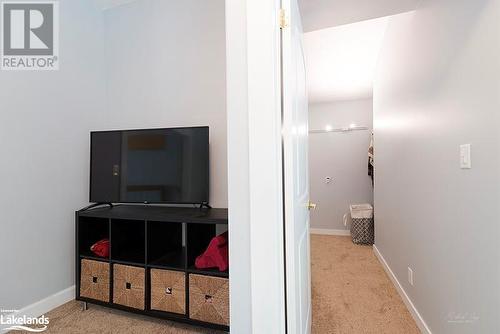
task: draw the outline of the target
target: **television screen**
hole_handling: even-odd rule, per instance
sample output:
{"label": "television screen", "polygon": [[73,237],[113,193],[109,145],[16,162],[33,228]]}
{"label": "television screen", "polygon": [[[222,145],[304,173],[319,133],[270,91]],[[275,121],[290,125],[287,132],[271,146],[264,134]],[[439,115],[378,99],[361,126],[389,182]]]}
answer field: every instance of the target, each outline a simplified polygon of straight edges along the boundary
{"label": "television screen", "polygon": [[209,198],[209,127],[189,127],[187,128],[173,128],[142,130],[110,131],[91,132],[91,160],[90,201],[96,203],[208,203]]}

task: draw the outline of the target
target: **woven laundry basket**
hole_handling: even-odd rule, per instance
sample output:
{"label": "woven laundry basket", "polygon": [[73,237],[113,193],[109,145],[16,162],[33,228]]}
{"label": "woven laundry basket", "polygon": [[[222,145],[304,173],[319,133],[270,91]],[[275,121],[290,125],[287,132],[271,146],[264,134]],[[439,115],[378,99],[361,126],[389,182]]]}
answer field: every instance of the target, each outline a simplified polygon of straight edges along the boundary
{"label": "woven laundry basket", "polygon": [[358,244],[372,245],[374,242],[374,230],[373,209],[372,205],[368,204],[360,204],[356,205],[351,205],[350,210],[352,222],[351,227],[351,235],[353,243]]}
{"label": "woven laundry basket", "polygon": [[206,322],[229,326],[229,280],[225,278],[199,275],[189,275],[189,308],[190,318]]}
{"label": "woven laundry basket", "polygon": [[144,268],[129,266],[118,264],[113,264],[113,301],[114,303],[138,309],[144,310],[145,298],[145,272]]}
{"label": "woven laundry basket", "polygon": [[173,271],[156,269],[151,269],[150,273],[151,283],[151,309],[181,314],[186,314],[186,282],[185,273],[177,271]]}
{"label": "woven laundry basket", "polygon": [[83,259],[81,262],[80,285],[80,296],[106,302],[109,302],[110,276],[109,273],[109,263],[106,262]]}

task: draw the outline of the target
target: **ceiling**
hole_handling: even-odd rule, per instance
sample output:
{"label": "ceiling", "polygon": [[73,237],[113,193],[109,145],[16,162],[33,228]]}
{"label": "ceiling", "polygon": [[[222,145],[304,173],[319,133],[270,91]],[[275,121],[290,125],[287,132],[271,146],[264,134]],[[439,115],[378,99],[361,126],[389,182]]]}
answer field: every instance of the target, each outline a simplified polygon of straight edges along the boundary
{"label": "ceiling", "polygon": [[[408,11],[415,9],[420,0],[298,0],[300,6],[304,31],[307,32],[350,23],[391,15]],[[103,10],[132,2],[137,0],[93,0],[97,7]]]}
{"label": "ceiling", "polygon": [[372,97],[373,81],[379,54],[389,18],[379,18],[361,22],[310,32],[304,34],[304,50],[306,58],[307,79],[309,99],[311,103],[368,98]]}
{"label": "ceiling", "polygon": [[375,18],[392,15],[413,10],[416,8],[420,0],[299,0],[304,31],[307,32],[345,24],[352,23]]}
{"label": "ceiling", "polygon": [[97,7],[103,10],[118,6],[135,1],[137,0],[93,0]]}

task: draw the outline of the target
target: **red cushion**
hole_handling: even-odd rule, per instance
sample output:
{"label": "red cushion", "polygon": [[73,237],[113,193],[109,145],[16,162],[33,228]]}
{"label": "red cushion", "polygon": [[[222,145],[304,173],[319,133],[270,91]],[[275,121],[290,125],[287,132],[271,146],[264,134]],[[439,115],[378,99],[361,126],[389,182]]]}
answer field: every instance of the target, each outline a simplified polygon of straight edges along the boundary
{"label": "red cushion", "polygon": [[213,238],[210,243],[205,252],[201,255],[196,258],[195,265],[196,268],[201,269],[213,268],[217,267],[221,271],[226,271],[229,265],[228,260],[228,233],[226,232],[222,234]]}
{"label": "red cushion", "polygon": [[109,239],[102,239],[91,246],[90,250],[96,255],[100,257],[108,257],[109,255]]}

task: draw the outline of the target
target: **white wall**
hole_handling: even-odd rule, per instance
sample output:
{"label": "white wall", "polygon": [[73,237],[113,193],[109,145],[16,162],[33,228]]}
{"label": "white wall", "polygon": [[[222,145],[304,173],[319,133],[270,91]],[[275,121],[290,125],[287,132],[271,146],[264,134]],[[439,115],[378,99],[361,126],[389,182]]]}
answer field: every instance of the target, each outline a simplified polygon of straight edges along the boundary
{"label": "white wall", "polygon": [[[368,150],[372,125],[373,107],[372,99],[341,101],[326,103],[309,104],[309,130],[323,130],[328,124],[334,128],[344,128],[352,124],[369,127],[369,130],[355,131],[344,133],[310,133],[309,138],[310,197],[312,201],[317,204],[316,210],[311,210],[311,228],[343,230],[350,228],[343,225],[343,215],[349,212],[349,205],[359,203],[373,203],[373,190],[371,179],[368,175]],[[328,176],[333,178],[331,183],[327,184],[324,179]]]}
{"label": "white wall", "polygon": [[104,97],[103,28],[102,13],[85,0],[60,2],[60,71],[36,72],[0,71],[0,155],[2,159],[0,166],[0,198],[2,217],[0,224],[0,255],[2,259],[0,273],[0,309],[18,309],[74,285],[74,211],[88,203],[89,165],[89,131],[98,127],[104,120]]}
{"label": "white wall", "polygon": [[225,89],[225,12],[223,0],[202,1],[198,0],[166,1],[152,0],[140,0],[105,11],[106,76],[108,128],[138,128],[188,126],[206,125],[210,126],[210,204],[215,207],[227,207],[227,135]]}
{"label": "white wall", "polygon": [[89,164],[89,131],[98,129],[209,125],[211,129],[211,205],[227,207],[227,183],[225,85],[225,50],[224,1],[154,1],[144,0],[111,9],[103,13],[92,1],[60,1],[60,70],[52,72],[0,72],[0,156],[5,157],[0,167],[2,215],[0,241],[2,260],[0,274],[0,308],[19,309],[74,285],[74,211],[88,204]]}
{"label": "white wall", "polygon": [[[374,92],[375,153],[376,172],[375,189],[376,245],[432,332],[441,334],[480,333],[497,333],[500,329],[500,290],[498,286],[500,279],[500,186],[500,0],[422,0],[418,11],[399,17],[395,17],[389,26]],[[459,169],[459,144],[472,143],[472,170]],[[407,266],[414,269],[414,287],[407,283]]]}

